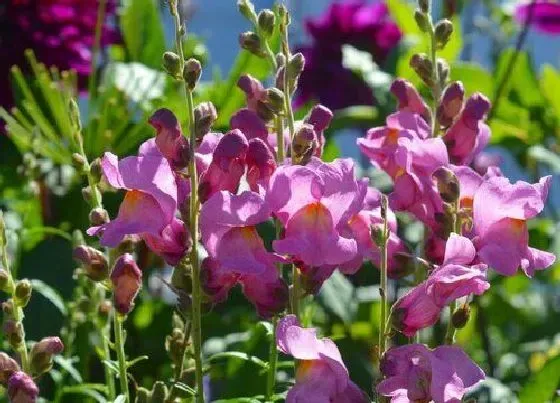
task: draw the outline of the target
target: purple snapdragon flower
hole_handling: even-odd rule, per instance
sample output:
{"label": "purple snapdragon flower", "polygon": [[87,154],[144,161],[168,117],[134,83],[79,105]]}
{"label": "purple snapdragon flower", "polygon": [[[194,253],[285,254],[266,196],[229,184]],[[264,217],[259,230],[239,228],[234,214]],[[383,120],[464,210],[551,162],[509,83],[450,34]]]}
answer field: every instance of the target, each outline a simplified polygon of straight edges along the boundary
{"label": "purple snapdragon flower", "polygon": [[296,373],[296,383],[288,392],[285,403],[321,403],[326,402],[349,403],[364,403],[369,401],[366,395],[350,380],[349,375],[338,349],[334,342],[326,338],[318,339],[314,328],[302,328],[295,315],[287,315],[278,323],[276,341],[279,350],[285,354],[292,355],[298,362]]}
{"label": "purple snapdragon flower", "polygon": [[382,63],[392,49],[396,47],[401,37],[401,32],[395,23],[390,20],[388,8],[384,2],[375,2],[371,4],[361,1],[337,2],[331,5],[325,14],[317,20],[310,20],[306,22],[306,29],[312,39],[311,45],[303,47],[298,50],[305,56],[306,66],[299,80],[299,88],[295,101],[297,105],[302,105],[314,99],[333,110],[355,105],[370,105],[375,102],[372,92],[363,81],[351,71],[342,66],[342,46],[346,44],[371,54],[375,62]]}
{"label": "purple snapdragon flower", "polygon": [[391,403],[423,402],[446,403],[460,403],[467,390],[485,378],[484,372],[457,346],[440,346],[432,350],[421,344],[412,344],[393,348],[387,351],[381,361],[381,371],[385,378],[377,387],[378,394],[391,398]]}

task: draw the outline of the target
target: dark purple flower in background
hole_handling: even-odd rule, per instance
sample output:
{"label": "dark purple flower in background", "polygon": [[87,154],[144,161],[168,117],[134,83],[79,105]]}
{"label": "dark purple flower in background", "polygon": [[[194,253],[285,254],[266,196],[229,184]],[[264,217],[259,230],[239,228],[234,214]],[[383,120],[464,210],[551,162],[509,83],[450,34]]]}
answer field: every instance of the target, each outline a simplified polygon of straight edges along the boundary
{"label": "dark purple flower in background", "polygon": [[306,21],[306,29],[312,39],[312,43],[299,49],[304,55],[306,59],[306,67],[299,80],[299,91],[296,98],[296,105],[301,105],[311,100],[316,100],[331,109],[338,109],[354,105],[372,105],[375,101],[372,92],[363,81],[351,71],[343,67],[342,63],[343,59],[342,46],[346,44],[371,54],[373,59],[377,63],[383,63],[392,49],[396,46],[401,37],[401,33],[397,25],[391,21],[388,8],[384,2],[377,2],[369,4],[362,1],[351,1],[332,4],[324,15],[318,19]]}
{"label": "dark purple flower in background", "polygon": [[549,34],[560,34],[560,1],[550,0],[537,0],[534,5],[530,2],[523,3],[518,6],[515,11],[515,18],[521,23],[526,23],[530,18],[533,27],[535,27],[538,31]]}
{"label": "dark purple flower in background", "polygon": [[[45,63],[48,67],[55,66],[62,70],[75,69],[81,85],[85,84],[87,76],[91,73],[92,48],[94,43],[99,0],[4,0],[0,6],[0,53],[2,57],[0,64],[0,106],[11,107],[10,67],[14,65],[25,65],[24,51],[31,48],[39,61]],[[106,19],[103,27],[101,41],[102,46],[118,42],[120,37],[116,27],[108,22],[116,13],[116,0],[109,0],[106,9]]]}

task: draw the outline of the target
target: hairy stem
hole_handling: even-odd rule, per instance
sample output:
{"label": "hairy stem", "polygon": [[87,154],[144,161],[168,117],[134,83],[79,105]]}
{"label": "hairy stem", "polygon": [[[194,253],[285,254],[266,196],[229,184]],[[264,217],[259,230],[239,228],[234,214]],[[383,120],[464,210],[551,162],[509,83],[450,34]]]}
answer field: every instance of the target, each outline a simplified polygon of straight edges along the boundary
{"label": "hairy stem", "polygon": [[129,403],[130,399],[128,387],[127,371],[126,356],[125,357],[123,328],[122,324],[127,317],[121,317],[116,313],[113,317],[114,331],[115,343],[115,347],[118,361],[119,377],[121,393],[125,396],[125,402]]}

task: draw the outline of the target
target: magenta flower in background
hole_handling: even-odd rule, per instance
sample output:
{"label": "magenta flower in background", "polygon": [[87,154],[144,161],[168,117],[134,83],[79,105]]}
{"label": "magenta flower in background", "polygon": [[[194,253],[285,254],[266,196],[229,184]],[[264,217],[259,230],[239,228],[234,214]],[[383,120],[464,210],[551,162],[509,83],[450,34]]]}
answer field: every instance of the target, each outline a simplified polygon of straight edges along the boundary
{"label": "magenta flower in background", "polygon": [[548,176],[544,177],[536,184],[531,184],[521,181],[512,184],[506,177],[494,176],[482,183],[475,193],[473,203],[473,232],[475,236],[474,241],[480,260],[503,275],[514,275],[520,266],[527,276],[533,276],[536,270],[542,270],[553,264],[556,257],[551,253],[528,247],[528,237],[527,220],[536,217],[544,208],[552,177]]}
{"label": "magenta flower in background", "polygon": [[200,220],[202,241],[209,255],[202,265],[202,279],[203,287],[214,303],[225,300],[230,288],[238,283],[242,286],[244,294],[256,307],[259,314],[265,318],[284,310],[288,299],[288,288],[279,275],[275,264],[285,261],[267,250],[256,229],[256,225],[270,219],[270,211],[262,196],[256,193],[248,191],[235,195],[223,190],[215,194],[202,206]]}
{"label": "magenta flower in background", "polygon": [[430,326],[436,323],[443,308],[456,299],[472,294],[481,295],[491,286],[486,279],[486,272],[487,266],[483,264],[471,265],[476,255],[475,249],[470,239],[452,233],[446,244],[444,260],[442,266],[436,268],[429,276],[427,280],[415,287],[409,292],[398,300],[393,307],[392,315],[395,328],[407,336],[412,336],[419,330]]}
{"label": "magenta flower in background", "polygon": [[376,2],[369,4],[363,1],[336,2],[331,5],[325,14],[317,20],[307,20],[306,29],[311,38],[311,45],[299,48],[306,58],[306,67],[300,78],[298,91],[295,102],[299,106],[313,100],[317,101],[334,110],[354,105],[372,105],[375,101],[371,89],[358,77],[351,71],[344,68],[342,64],[342,46],[346,44],[371,54],[375,62],[383,63],[389,53],[400,41],[401,33],[396,24],[390,20],[388,9],[384,2]]}
{"label": "magenta flower in background", "polygon": [[285,354],[292,355],[298,362],[296,373],[296,383],[288,392],[285,403],[322,403],[326,402],[349,403],[364,403],[369,401],[366,395],[349,379],[349,375],[337,347],[334,342],[326,338],[318,339],[314,328],[302,328],[295,315],[287,315],[279,321],[276,338],[278,349]]}
{"label": "magenta flower in background", "polygon": [[[13,64],[25,65],[24,50],[33,49],[39,61],[45,63],[47,67],[55,66],[63,70],[74,69],[78,72],[80,86],[84,89],[87,78],[91,72],[91,60],[99,0],[4,0],[2,4],[2,10],[0,14],[0,52],[3,56],[0,65],[0,106],[10,107],[12,101],[9,70]],[[109,0],[107,6],[107,15],[102,32],[101,42],[103,46],[121,41],[116,27],[109,22],[115,16],[117,1]]]}
{"label": "magenta flower in background", "polygon": [[451,346],[439,346],[432,351],[422,344],[412,344],[393,348],[387,351],[382,359],[380,367],[385,378],[377,387],[377,392],[383,396],[390,397],[392,403],[420,402],[449,403],[460,403],[467,390],[485,378],[484,372],[459,347]]}
{"label": "magenta flower in background", "polygon": [[[537,0],[533,6],[530,2],[526,2],[517,6],[515,13],[515,17],[519,23],[524,23],[528,20],[529,15],[533,14],[532,19],[532,25],[538,30],[545,33],[555,35],[560,33],[560,2],[556,1],[542,0]],[[532,6],[534,10],[530,10]]]}
{"label": "magenta flower in background", "polygon": [[304,286],[308,292],[315,293],[338,265],[354,259],[358,253],[356,240],[343,237],[341,232],[349,219],[361,209],[367,188],[366,182],[355,180],[353,162],[349,159],[338,159],[330,163],[325,163],[313,157],[307,166],[285,165],[278,167],[270,181],[270,186],[265,198],[272,211],[284,227],[283,236],[273,242],[273,249],[280,254],[289,256],[302,271]]}

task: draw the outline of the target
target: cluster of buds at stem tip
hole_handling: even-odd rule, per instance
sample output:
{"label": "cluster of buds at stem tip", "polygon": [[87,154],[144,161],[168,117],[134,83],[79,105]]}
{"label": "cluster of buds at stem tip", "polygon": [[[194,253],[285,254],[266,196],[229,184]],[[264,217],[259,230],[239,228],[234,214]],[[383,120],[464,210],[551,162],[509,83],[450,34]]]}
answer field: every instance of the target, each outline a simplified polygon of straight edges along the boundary
{"label": "cluster of buds at stem tip", "polygon": [[460,196],[460,185],[458,180],[456,176],[452,171],[445,167],[440,167],[433,172],[432,176],[436,184],[438,192],[442,200],[447,203],[456,203]]}
{"label": "cluster of buds at stem tip", "polygon": [[284,75],[287,70],[288,77],[289,93],[292,94],[295,90],[299,78],[305,67],[305,58],[303,54],[299,52],[291,56],[290,56],[288,61],[283,63],[283,67],[279,68],[276,77],[276,87],[283,91],[284,91]]}
{"label": "cluster of buds at stem tip", "polygon": [[31,373],[35,375],[39,375],[49,371],[52,367],[53,363],[53,356],[62,353],[64,346],[59,337],[47,337],[34,344],[30,352]]}
{"label": "cluster of buds at stem tip", "polygon": [[239,35],[239,43],[242,49],[246,50],[252,54],[261,58],[265,56],[265,52],[263,48],[261,37],[256,33],[252,31],[247,31]]}

